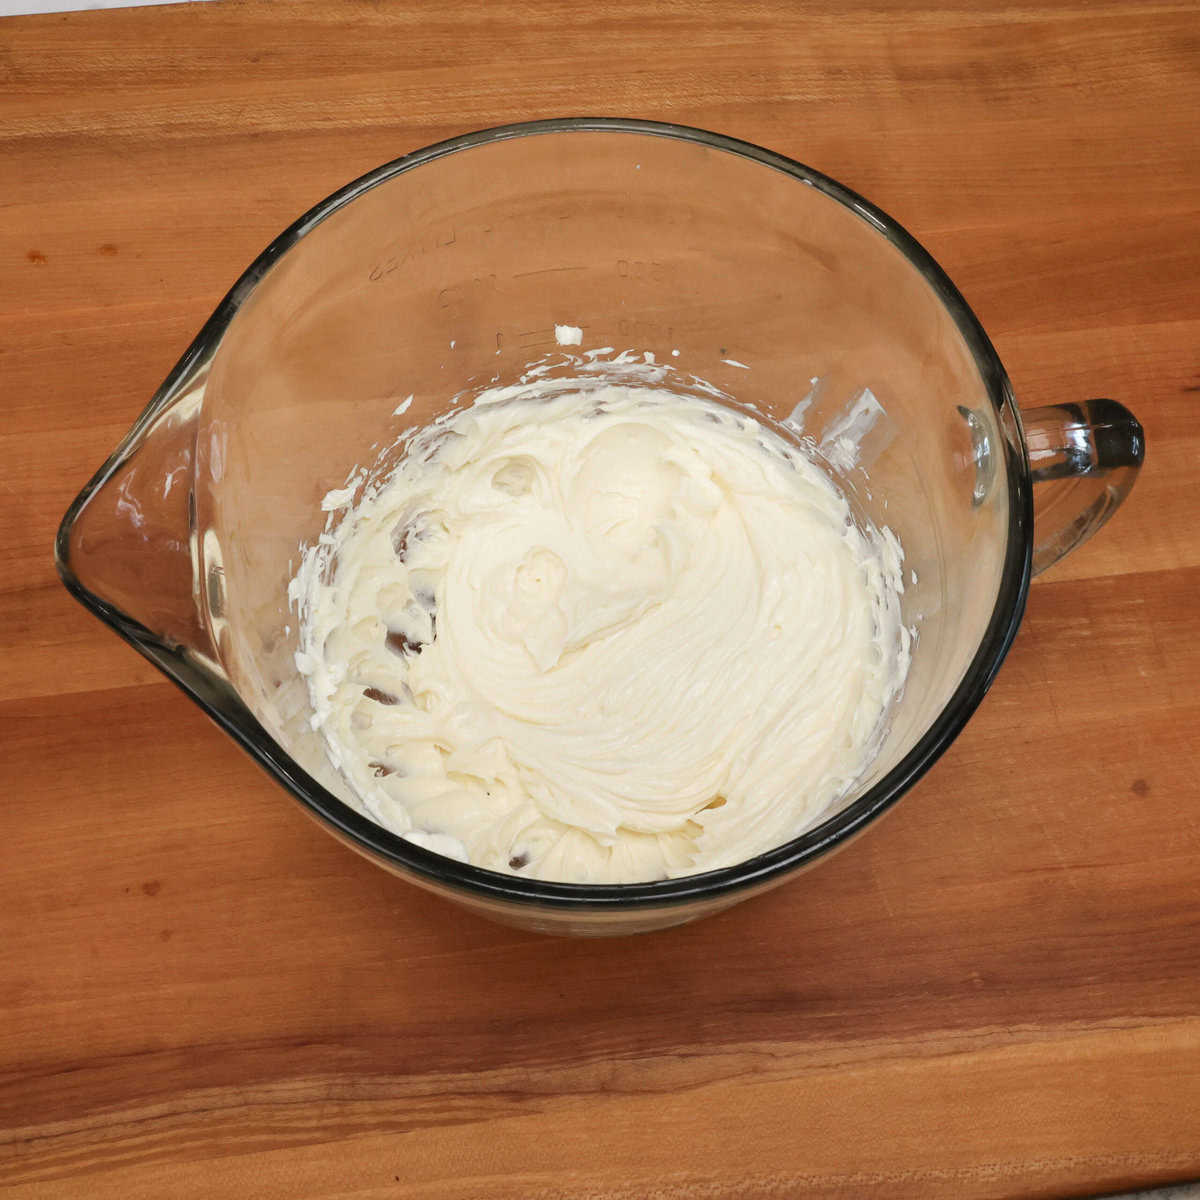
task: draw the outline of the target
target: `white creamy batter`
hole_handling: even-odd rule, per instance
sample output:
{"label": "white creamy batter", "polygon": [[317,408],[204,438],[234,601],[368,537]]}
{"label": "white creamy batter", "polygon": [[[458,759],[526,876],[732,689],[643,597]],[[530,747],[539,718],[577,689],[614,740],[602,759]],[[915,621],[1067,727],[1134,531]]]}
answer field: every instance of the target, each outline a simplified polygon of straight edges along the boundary
{"label": "white creamy batter", "polygon": [[333,494],[330,529],[307,554],[290,592],[303,618],[297,665],[307,677],[314,715],[331,757],[373,820],[421,845],[495,871],[570,882],[633,882],[729,866],[784,842],[815,823],[870,766],[888,708],[908,669],[908,636],[899,620],[900,550],[892,533],[855,525],[846,501],[819,465],[759,423],[718,404],[661,390],[578,379],[496,391],[418,433],[397,467],[347,510],[354,488]]}

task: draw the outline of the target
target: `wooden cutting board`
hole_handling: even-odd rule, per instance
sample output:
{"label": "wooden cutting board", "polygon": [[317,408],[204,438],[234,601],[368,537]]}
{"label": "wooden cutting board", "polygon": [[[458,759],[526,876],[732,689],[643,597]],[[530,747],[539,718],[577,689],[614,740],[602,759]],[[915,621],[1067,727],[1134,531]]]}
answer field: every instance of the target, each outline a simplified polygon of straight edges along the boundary
{"label": "wooden cutting board", "polygon": [[[1075,1195],[1200,1175],[1200,8],[1191,0],[1033,0],[1019,8],[874,0],[827,12],[825,4],[564,4],[533,0],[415,3],[216,4],[0,20],[0,1195],[7,1197],[670,1197],[974,1197]],[[334,843],[172,687],[66,596],[51,568],[52,533],[71,496],[108,453],[239,270],[294,216],[353,175],[439,137],[504,121],[575,112],[646,116],[709,126],[799,157],[860,189],[918,233],[959,283],[995,339],[1025,406],[1111,394],[1133,406],[1147,427],[1148,464],[1130,502],[1103,534],[1035,584],[1025,625],[989,699],[946,757],[884,823],[802,880],[710,921],[637,940],[571,943],[496,928],[389,878]]]}

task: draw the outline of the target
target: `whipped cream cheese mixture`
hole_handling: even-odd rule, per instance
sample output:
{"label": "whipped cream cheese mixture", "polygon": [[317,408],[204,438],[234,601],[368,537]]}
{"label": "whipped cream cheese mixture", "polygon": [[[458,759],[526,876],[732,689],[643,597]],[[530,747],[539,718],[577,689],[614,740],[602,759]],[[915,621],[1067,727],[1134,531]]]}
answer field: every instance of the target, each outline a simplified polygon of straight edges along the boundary
{"label": "whipped cream cheese mixture", "polygon": [[302,615],[298,661],[329,756],[370,818],[419,845],[492,870],[567,882],[632,882],[726,867],[780,844],[814,824],[869,768],[909,660],[909,633],[900,623],[901,553],[892,532],[859,525],[827,473],[800,450],[747,415],[690,395],[581,379],[494,390],[416,434],[396,467],[380,481],[331,493],[328,531],[307,552],[289,594]]}

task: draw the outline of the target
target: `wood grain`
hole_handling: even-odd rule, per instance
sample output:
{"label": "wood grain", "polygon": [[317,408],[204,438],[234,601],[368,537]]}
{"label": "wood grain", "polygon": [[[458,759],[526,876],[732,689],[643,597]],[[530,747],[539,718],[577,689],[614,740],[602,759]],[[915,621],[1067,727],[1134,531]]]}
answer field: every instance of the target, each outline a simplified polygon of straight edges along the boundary
{"label": "wood grain", "polygon": [[[225,3],[0,20],[0,769],[0,1195],[16,1197],[687,1197],[977,1197],[1074,1195],[1200,1176],[1200,525],[1200,8],[1187,2],[1036,0],[1019,7],[884,0],[843,5],[536,3]],[[1036,583],[1015,650],[981,711],[937,768],[878,829],[801,881],[705,923],[627,942],[565,943],[495,928],[392,880],[333,843],[166,682],[71,601],[55,580],[49,555],[55,524],[240,269],[294,216],[348,178],[435,138],[500,121],[599,111],[717,127],[807,161],[866,193],[919,234],[978,308],[1027,406],[1108,393],[1128,402],[1146,423],[1149,460],[1129,505],[1098,538]]]}

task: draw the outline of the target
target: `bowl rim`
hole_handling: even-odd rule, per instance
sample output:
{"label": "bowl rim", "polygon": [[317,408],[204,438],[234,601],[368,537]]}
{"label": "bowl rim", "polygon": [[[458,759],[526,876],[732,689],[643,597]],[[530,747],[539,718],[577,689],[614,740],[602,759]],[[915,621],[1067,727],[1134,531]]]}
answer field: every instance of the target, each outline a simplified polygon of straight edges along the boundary
{"label": "bowl rim", "polygon": [[[1011,645],[1025,610],[1032,568],[1032,485],[1020,417],[1006,373],[978,318],[932,255],[895,219],[848,187],[802,163],[749,142],[691,126],[633,118],[563,117],[495,126],[442,140],[379,166],[331,193],[281,232],[245,270],[202,327],[122,442],[69,506],[55,540],[55,563],[64,585],[84,605],[158,667],[320,821],[362,853],[418,883],[479,900],[578,912],[642,909],[714,900],[776,881],[835,849],[891,807],[943,754],[982,701]],[[621,884],[547,882],[488,870],[439,855],[386,830],[338,798],[299,766],[262,726],[220,671],[185,648],[168,642],[91,591],[76,575],[70,560],[70,530],[88,500],[133,453],[157,417],[179,397],[212,360],[231,321],[269,270],[315,227],[366,192],[402,174],[446,156],[518,137],[603,133],[675,139],[723,152],[775,169],[850,209],[895,247],[924,278],[948,312],[968,348],[1002,430],[1009,501],[1009,525],[1003,567],[992,613],[972,660],[943,710],[905,756],[881,779],[843,809],[788,842],[730,867],[669,879]]]}

